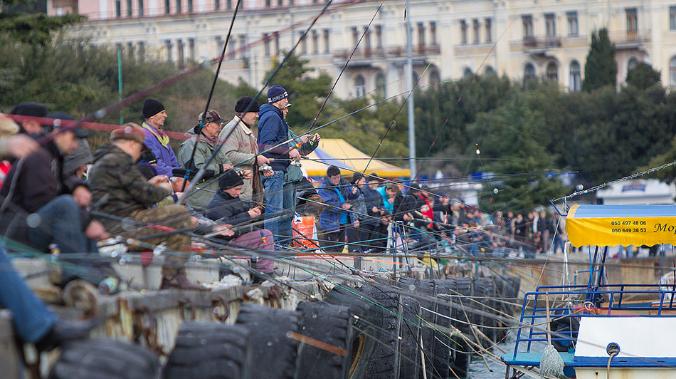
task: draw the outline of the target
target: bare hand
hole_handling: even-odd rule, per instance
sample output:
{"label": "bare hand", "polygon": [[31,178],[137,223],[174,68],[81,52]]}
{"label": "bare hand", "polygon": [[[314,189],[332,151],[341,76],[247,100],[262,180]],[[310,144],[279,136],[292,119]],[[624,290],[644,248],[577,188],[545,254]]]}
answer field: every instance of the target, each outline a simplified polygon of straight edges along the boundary
{"label": "bare hand", "polygon": [[263,173],[264,177],[270,177],[274,175],[274,171],[272,170],[265,170]]}
{"label": "bare hand", "polygon": [[360,224],[359,220],[357,220],[353,222],[353,227],[355,228],[359,228]]}
{"label": "bare hand", "polygon": [[20,159],[25,157],[37,150],[39,146],[36,141],[29,137],[22,134],[9,137],[7,142],[8,150],[9,154],[14,157]]}
{"label": "bare hand", "polygon": [[214,226],[213,231],[219,235],[226,237],[231,237],[235,235],[234,231],[230,228],[233,226],[226,224],[222,224],[224,225],[218,225]]}
{"label": "bare hand", "polygon": [[413,219],[413,217],[408,213],[407,213],[403,215],[403,220],[405,221],[409,221]]}
{"label": "bare hand", "polygon": [[224,164],[222,164],[222,168],[223,172],[227,171],[233,168],[234,166],[232,164],[226,163]]}
{"label": "bare hand", "polygon": [[88,238],[97,241],[103,240],[109,238],[109,234],[106,231],[104,227],[100,222],[96,220],[92,220],[87,227],[85,233]]}
{"label": "bare hand", "polygon": [[148,180],[149,183],[153,185],[158,186],[162,183],[169,183],[169,180],[167,176],[162,175],[158,175]]}
{"label": "bare hand", "polygon": [[313,139],[315,142],[319,142],[321,140],[321,136],[317,133],[315,135],[314,133]]}
{"label": "bare hand", "polygon": [[289,155],[290,159],[294,159],[297,160],[301,158],[301,155],[297,149],[292,149],[289,151]]}
{"label": "bare hand", "polygon": [[241,177],[244,179],[250,180],[253,178],[253,174],[252,170],[242,170],[241,173]]}
{"label": "bare hand", "polygon": [[84,208],[88,207],[91,203],[91,197],[92,199],[91,193],[88,188],[82,186],[78,186],[72,193],[74,200],[79,206]]}
{"label": "bare hand", "polygon": [[257,157],[256,155],[256,161],[258,165],[265,165],[270,163],[270,160],[266,157],[262,155],[258,155]]}
{"label": "bare hand", "polygon": [[300,137],[301,142],[304,144],[308,142],[310,140],[311,136],[307,135],[304,135]]}
{"label": "bare hand", "polygon": [[256,207],[249,210],[248,213],[251,218],[255,218],[261,215],[261,209]]}
{"label": "bare hand", "polygon": [[355,186],[353,186],[352,189],[352,194],[357,194],[358,190],[359,189]]}
{"label": "bare hand", "polygon": [[347,203],[345,203],[341,205],[341,208],[345,210],[349,210],[351,208],[351,204]]}

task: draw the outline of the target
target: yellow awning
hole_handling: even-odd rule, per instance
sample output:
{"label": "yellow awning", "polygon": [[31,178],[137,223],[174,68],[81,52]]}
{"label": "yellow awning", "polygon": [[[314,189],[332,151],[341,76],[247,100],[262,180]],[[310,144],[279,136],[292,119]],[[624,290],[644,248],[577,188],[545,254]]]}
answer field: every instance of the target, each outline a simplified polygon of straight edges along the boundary
{"label": "yellow awning", "polygon": [[573,246],[623,246],[632,245],[639,246],[643,245],[652,246],[658,244],[676,244],[676,205],[574,205],[570,210],[566,219],[566,228],[569,240]]}
{"label": "yellow awning", "polygon": [[304,170],[308,176],[315,177],[325,176],[328,166],[333,165],[343,169],[342,174],[348,176],[355,172],[363,172],[367,164],[369,165],[364,174],[374,174],[386,178],[399,178],[410,177],[410,170],[405,168],[401,168],[373,158],[369,164],[369,156],[348,143],[342,139],[322,139],[318,148],[305,159],[301,161]]}

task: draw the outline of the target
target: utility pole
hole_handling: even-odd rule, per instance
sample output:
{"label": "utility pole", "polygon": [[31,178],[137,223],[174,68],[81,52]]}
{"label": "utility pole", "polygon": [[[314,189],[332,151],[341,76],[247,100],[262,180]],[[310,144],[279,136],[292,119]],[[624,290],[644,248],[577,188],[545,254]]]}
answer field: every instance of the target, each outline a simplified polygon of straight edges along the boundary
{"label": "utility pole", "polygon": [[[122,50],[121,45],[117,45],[117,59],[118,81],[118,97],[120,102],[122,101],[123,93],[123,84],[122,61]],[[124,124],[124,117],[121,109],[119,115],[119,121],[120,125]]]}
{"label": "utility pole", "polygon": [[409,162],[411,178],[417,178],[416,161],[415,138],[414,109],[413,76],[412,47],[412,31],[410,7],[410,0],[405,0],[406,24],[406,36],[407,40],[406,51],[407,55],[406,76],[406,84],[409,92],[408,97],[408,124],[409,146]]}

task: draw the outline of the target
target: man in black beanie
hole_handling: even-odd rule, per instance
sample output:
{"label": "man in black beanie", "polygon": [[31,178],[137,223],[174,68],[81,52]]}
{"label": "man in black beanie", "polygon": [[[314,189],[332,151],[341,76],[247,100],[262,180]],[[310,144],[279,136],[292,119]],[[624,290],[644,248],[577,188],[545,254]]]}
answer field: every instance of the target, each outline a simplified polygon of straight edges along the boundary
{"label": "man in black beanie", "polygon": [[163,128],[168,115],[162,103],[157,100],[148,98],[144,101],[143,108],[143,115],[144,121],[142,125],[146,136],[144,145],[152,152],[156,159],[156,165],[155,169],[158,175],[163,175],[171,178],[173,168],[179,168],[180,166],[174,152],[169,144],[170,140],[168,136],[164,131]]}
{"label": "man in black beanie", "polygon": [[[259,203],[262,201],[262,195],[255,199],[253,197],[253,184],[260,181],[259,170],[253,166],[261,167],[269,165],[269,159],[261,155],[257,155],[258,151],[257,140],[255,135],[252,130],[258,118],[259,105],[252,97],[246,96],[239,99],[235,106],[235,117],[227,124],[223,128],[219,136],[219,140],[223,145],[219,153],[222,160],[231,162],[235,167],[248,170],[252,170],[253,178],[245,178],[241,196],[244,201],[253,201]],[[266,170],[263,175],[268,176],[272,174],[272,170]]]}
{"label": "man in black beanie", "polygon": [[[47,117],[48,111],[46,106],[42,104],[33,102],[24,102],[16,105],[10,112],[10,114],[15,115],[38,117]],[[26,120],[28,121],[17,122],[20,127],[20,133],[24,133],[34,138],[38,138],[45,134],[45,132],[39,122],[32,120]]]}

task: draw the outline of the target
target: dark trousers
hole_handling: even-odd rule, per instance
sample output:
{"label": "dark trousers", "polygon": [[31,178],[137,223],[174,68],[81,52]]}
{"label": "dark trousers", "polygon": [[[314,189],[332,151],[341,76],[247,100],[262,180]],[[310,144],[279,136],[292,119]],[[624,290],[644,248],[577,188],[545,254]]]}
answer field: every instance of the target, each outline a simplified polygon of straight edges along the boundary
{"label": "dark trousers", "polygon": [[335,231],[325,232],[321,232],[318,234],[319,244],[322,250],[329,252],[342,252],[344,246],[345,240],[345,229],[343,225],[339,230]]}

